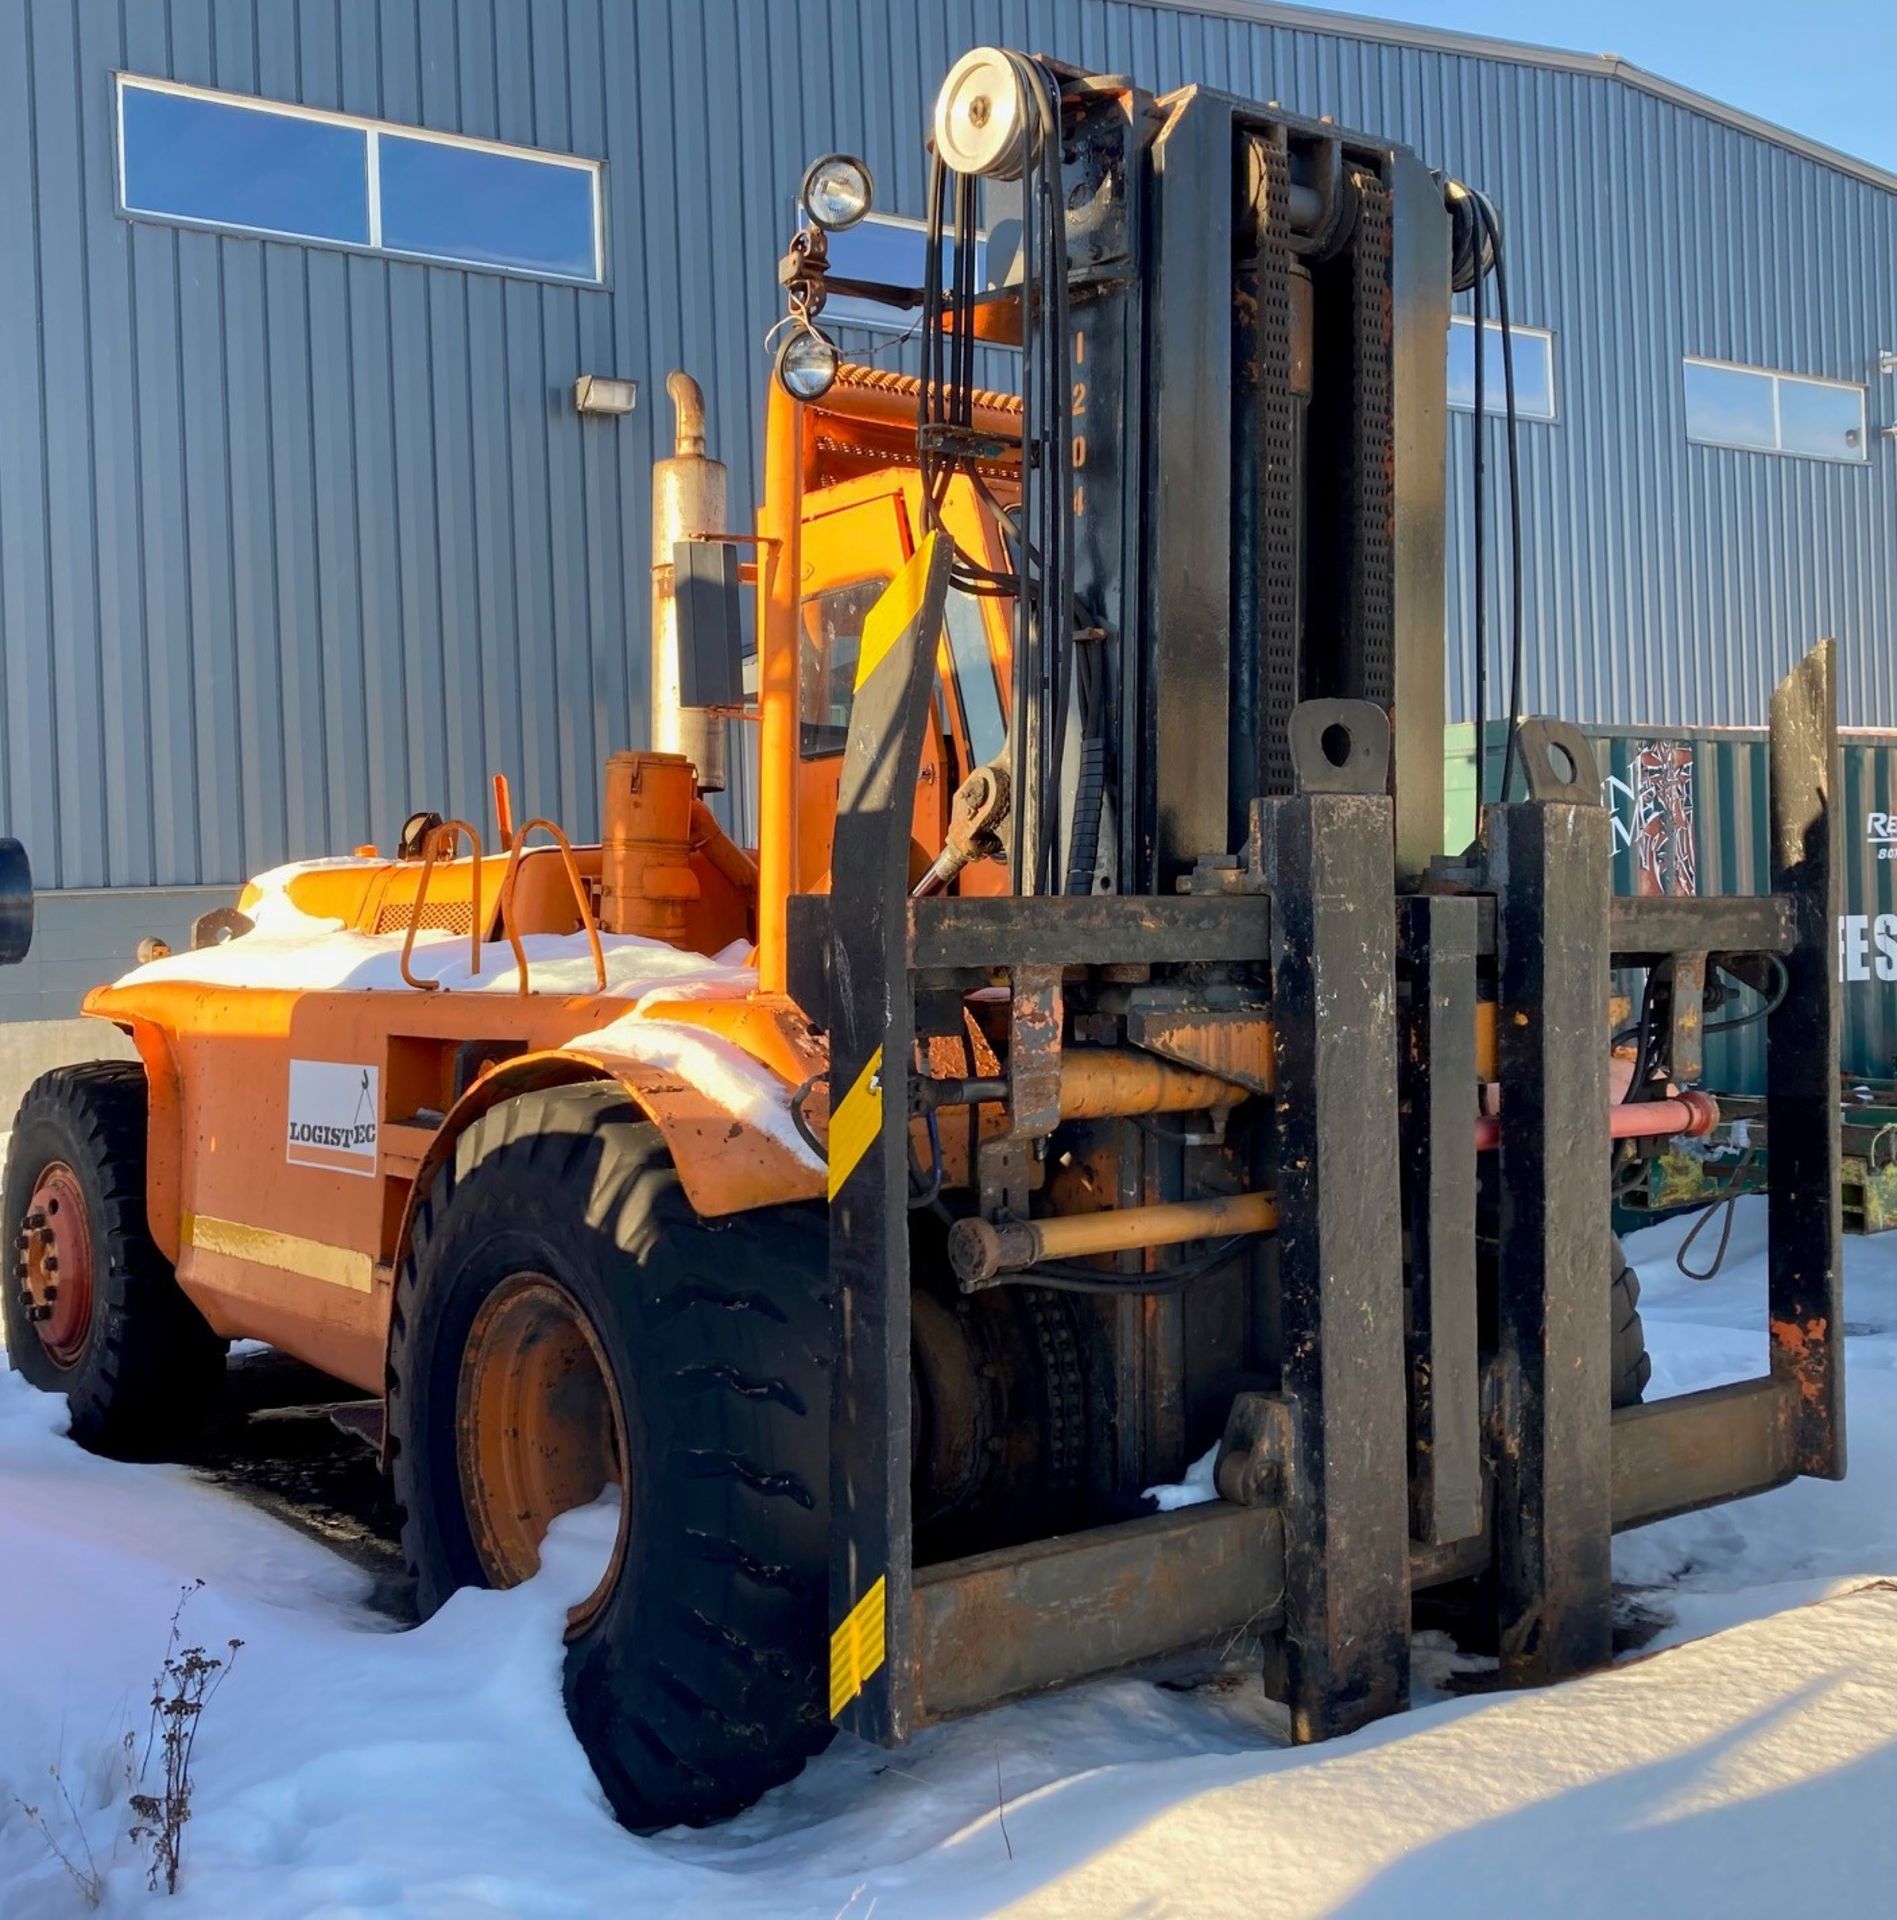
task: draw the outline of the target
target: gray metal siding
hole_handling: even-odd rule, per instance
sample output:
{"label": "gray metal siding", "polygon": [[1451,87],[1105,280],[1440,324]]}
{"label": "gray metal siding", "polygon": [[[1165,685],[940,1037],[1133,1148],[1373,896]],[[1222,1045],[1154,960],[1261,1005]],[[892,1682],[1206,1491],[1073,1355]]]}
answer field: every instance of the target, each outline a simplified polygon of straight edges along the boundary
{"label": "gray metal siding", "polygon": [[[649,315],[674,284],[641,271],[640,143],[655,136],[637,101],[607,95],[606,73],[639,71],[625,8],[587,4],[312,4],[32,0],[0,20],[0,165],[32,188],[0,208],[0,671],[4,670],[6,827],[28,841],[42,884],[63,888],[228,882],[289,856],[381,839],[419,804],[479,810],[487,771],[509,771],[526,806],[588,825],[600,758],[642,729],[647,434],[576,418],[566,395],[579,370],[647,374]],[[114,213],[113,73],[118,69],[607,158],[614,291],[604,293],[122,219]]]}
{"label": "gray metal siding", "polygon": [[[1592,722],[1758,723],[1771,679],[1819,632],[1841,638],[1848,720],[1897,725],[1892,613],[1892,382],[1876,373],[1878,349],[1897,345],[1897,202],[1879,185],[1609,76],[1116,0],[255,0],[15,0],[0,16],[0,392],[0,826],[25,838],[48,887],[138,887],[230,882],[284,858],[390,839],[403,813],[424,803],[483,817],[485,774],[508,771],[520,806],[592,830],[602,756],[643,736],[648,462],[670,438],[663,375],[684,362],[706,382],[715,444],[733,467],[733,513],[747,513],[762,433],[763,337],[778,312],[774,267],[802,164],[827,146],[864,152],[890,211],[923,212],[925,115],[941,72],[968,44],[1002,39],[1170,87],[1197,79],[1395,135],[1495,195],[1509,223],[1516,317],[1554,329],[1560,422],[1522,427],[1531,703]],[[610,286],[598,291],[124,220],[114,213],[114,68],[603,158]],[[1860,380],[1870,388],[1871,462],[1859,469],[1686,445],[1679,365],[1687,352]],[[627,421],[579,421],[566,395],[581,370],[637,378],[641,402]],[[1453,520],[1452,700],[1465,713],[1468,530],[1460,485]],[[1455,416],[1453,456],[1466,464],[1471,422]]]}
{"label": "gray metal siding", "polygon": [[[37,900],[33,944],[22,965],[0,969],[0,1026],[19,1021],[72,1020],[78,1013],[82,997],[92,987],[118,978],[135,966],[138,945],[146,936],[156,936],[180,952],[188,948],[192,923],[200,914],[234,902],[230,888],[211,889],[80,889],[41,894]],[[100,1057],[112,1053],[110,1030],[95,1021],[86,1025],[98,1034]],[[11,1110],[0,1091],[0,1127],[10,1123]],[[4,1084],[8,1047],[0,1038],[0,1085]]]}

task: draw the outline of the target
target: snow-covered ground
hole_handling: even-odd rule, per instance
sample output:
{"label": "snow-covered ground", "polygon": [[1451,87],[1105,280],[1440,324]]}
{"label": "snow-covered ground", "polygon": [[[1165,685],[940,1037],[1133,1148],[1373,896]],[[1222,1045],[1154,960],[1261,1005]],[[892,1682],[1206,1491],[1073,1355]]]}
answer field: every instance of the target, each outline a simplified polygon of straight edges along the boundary
{"label": "snow-covered ground", "polygon": [[[60,1404],[0,1377],[0,1916],[52,1920],[87,1910],[45,1837],[103,1876],[106,1914],[144,1908],[144,1865],[125,1836],[125,1734],[143,1740],[150,1685],[181,1584],[204,1580],[183,1615],[189,1642],[244,1647],[203,1723],[178,1915],[582,1918],[606,1914],[957,1915],[1010,1907],[1046,1914],[1767,1914],[1884,1910],[1897,1868],[1897,1588],[1897,1377],[1897,1246],[1848,1242],[1852,1476],[1661,1525],[1617,1544],[1620,1577],[1652,1586],[1676,1625],[1618,1668],[1544,1693],[1453,1698],[1436,1689],[1409,1715],[1320,1749],[1290,1750],[1255,1681],[1237,1670],[1186,1693],[1123,1678],[932,1731],[896,1755],[844,1743],[749,1815],[717,1831],[637,1839],[614,1826],[564,1721],[559,1692],[561,1613],[586,1585],[584,1519],[574,1521],[540,1579],[510,1594],[462,1593],[427,1626],[399,1633],[365,1607],[366,1577],[273,1520],[175,1469],[120,1466],[85,1456],[62,1438]],[[1763,1366],[1762,1202],[1744,1202],[1723,1276],[1701,1287],[1672,1271],[1673,1226],[1637,1239],[1657,1394],[1744,1375]],[[1429,1644],[1422,1665],[1439,1682],[1456,1662]]]}

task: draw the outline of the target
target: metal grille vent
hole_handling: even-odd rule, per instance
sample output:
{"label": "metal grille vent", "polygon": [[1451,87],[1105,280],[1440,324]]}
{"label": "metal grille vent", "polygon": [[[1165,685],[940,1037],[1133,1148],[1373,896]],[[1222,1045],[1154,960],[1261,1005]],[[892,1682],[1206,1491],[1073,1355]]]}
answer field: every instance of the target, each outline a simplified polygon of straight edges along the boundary
{"label": "metal grille vent", "polygon": [[377,934],[405,933],[413,919],[419,931],[435,931],[466,935],[472,930],[472,907],[470,902],[424,902],[417,916],[411,902],[385,902],[378,911],[373,931]]}

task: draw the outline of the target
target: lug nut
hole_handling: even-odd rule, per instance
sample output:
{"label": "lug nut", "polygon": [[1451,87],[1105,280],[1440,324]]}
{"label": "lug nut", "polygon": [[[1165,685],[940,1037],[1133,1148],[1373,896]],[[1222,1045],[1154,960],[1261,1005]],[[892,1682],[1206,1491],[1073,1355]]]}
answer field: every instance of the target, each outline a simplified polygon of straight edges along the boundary
{"label": "lug nut", "polygon": [[48,1253],[42,1260],[43,1271],[48,1274],[55,1274],[58,1270],[58,1259],[56,1254]]}
{"label": "lug nut", "polygon": [[56,1283],[49,1282],[42,1288],[41,1299],[50,1304],[56,1300],[58,1291]]}
{"label": "lug nut", "polygon": [[46,1216],[43,1211],[35,1209],[29,1211],[25,1217],[25,1226],[29,1229],[37,1230],[44,1227],[46,1223]]}
{"label": "lug nut", "polygon": [[29,1309],[28,1316],[29,1320],[36,1323],[44,1322],[50,1319],[52,1314],[52,1307],[45,1305],[39,1305]]}

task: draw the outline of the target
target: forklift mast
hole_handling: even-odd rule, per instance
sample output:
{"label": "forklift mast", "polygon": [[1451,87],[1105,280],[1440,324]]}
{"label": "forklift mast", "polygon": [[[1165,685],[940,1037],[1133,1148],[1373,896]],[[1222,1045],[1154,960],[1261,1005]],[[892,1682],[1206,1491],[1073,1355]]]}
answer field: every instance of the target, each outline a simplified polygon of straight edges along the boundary
{"label": "forklift mast", "polygon": [[[1038,264],[1018,253],[1013,269],[1050,316],[1064,308],[1066,327],[1033,329],[1047,360],[1024,381],[1042,459],[1029,465],[1027,524],[1053,526],[1067,578],[1054,586],[1047,633],[1027,636],[1029,715],[1058,707],[1064,678],[1104,680],[1117,694],[1089,726],[1069,707],[1042,727],[1061,743],[1059,778],[1042,783],[1032,768],[1030,716],[1016,789],[1061,805],[1062,883],[1052,891],[1168,893],[1202,856],[1228,854],[1244,842],[1253,798],[1295,791],[1287,718],[1301,700],[1367,700],[1398,716],[1392,751],[1399,873],[1420,878],[1442,841],[1444,459],[1452,223],[1441,183],[1407,150],[1195,86],[1160,101],[1121,80],[1068,75],[1059,81],[1060,134],[1037,162],[1050,172],[1059,146],[1059,231],[1039,236],[1032,215],[988,224],[1042,242]],[[1070,851],[1091,820],[1086,741],[1104,743],[1110,818],[1125,824],[1090,876],[1075,872]],[[943,91],[967,104],[1000,79],[980,59],[962,64]],[[1021,210],[1036,180],[997,181],[989,196]],[[1006,166],[1015,156],[967,146],[963,158]]]}
{"label": "forklift mast", "polygon": [[[1759,898],[1612,899],[1607,820],[1583,735],[1556,719],[1511,717],[1514,788],[1487,806],[1473,847],[1443,850],[1446,347],[1451,295],[1489,271],[1500,235],[1486,202],[1396,145],[1195,86],[1166,96],[1007,50],[977,49],[951,70],[936,104],[916,448],[925,502],[998,450],[972,402],[977,341],[1020,346],[1018,499],[1005,502],[1012,572],[977,563],[936,523],[865,628],[837,804],[832,896],[789,899],[789,990],[830,1040],[830,1259],[841,1337],[832,1412],[831,1716],[882,1741],[933,1718],[1250,1627],[1300,1740],[1341,1733],[1406,1703],[1413,1593],[1476,1575],[1509,1681],[1553,1680],[1609,1657],[1612,1530],[1843,1465],[1835,1087],[1836,735],[1830,647],[1790,674],[1772,700],[1773,893]],[[1617,1142],[1681,1131],[1713,980],[1766,981],[1781,981],[1765,1009],[1772,1139],[1769,1372],[1754,1381],[1610,1414],[1609,1189]],[[1019,1513],[1072,1482],[1061,1522],[966,1558],[918,1555],[919,1432],[945,1265],[963,1312],[1000,1289],[1027,1301],[1046,1390]],[[1000,818],[1010,891],[987,897],[911,885],[909,817],[950,588],[1013,598],[1013,686]],[[1615,967],[1644,974],[1642,1070],[1624,1102],[1610,1103],[1607,1007]],[[1180,1473],[1213,1440],[1220,1501],[1155,1517],[1139,1493]],[[800,269],[804,323],[821,313],[821,250]],[[974,236],[985,229],[992,286],[977,286]]]}

